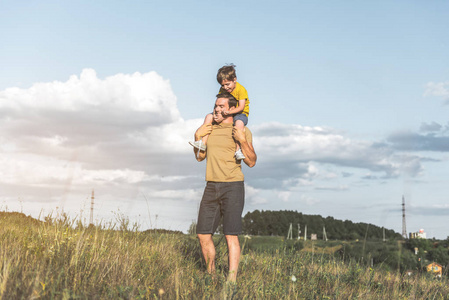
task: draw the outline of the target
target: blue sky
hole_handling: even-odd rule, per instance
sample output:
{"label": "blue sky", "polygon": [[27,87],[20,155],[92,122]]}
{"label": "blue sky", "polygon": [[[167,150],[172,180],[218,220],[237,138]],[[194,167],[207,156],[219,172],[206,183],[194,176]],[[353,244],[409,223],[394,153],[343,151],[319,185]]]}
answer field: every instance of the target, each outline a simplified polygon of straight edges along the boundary
{"label": "blue sky", "polygon": [[371,2],[349,1],[229,1],[221,3],[191,3],[183,1],[89,1],[0,1],[0,154],[0,205],[9,210],[21,210],[34,216],[60,208],[74,216],[86,215],[91,189],[95,189],[97,197],[96,220],[108,220],[121,213],[146,226],[185,230],[195,217],[204,184],[204,164],[196,163],[187,142],[210,110],[219,87],[215,79],[217,69],[228,62],[237,65],[238,81],[247,88],[251,102],[249,127],[254,131],[254,145],[260,161],[253,169],[245,168],[247,191],[246,211],[287,209],[385,226],[402,232],[401,199],[404,194],[407,202],[407,231],[417,231],[422,227],[430,237],[445,238],[449,235],[444,223],[449,213],[447,193],[449,140],[447,119],[449,98],[449,43],[446,37],[449,4],[445,1],[381,1]]}

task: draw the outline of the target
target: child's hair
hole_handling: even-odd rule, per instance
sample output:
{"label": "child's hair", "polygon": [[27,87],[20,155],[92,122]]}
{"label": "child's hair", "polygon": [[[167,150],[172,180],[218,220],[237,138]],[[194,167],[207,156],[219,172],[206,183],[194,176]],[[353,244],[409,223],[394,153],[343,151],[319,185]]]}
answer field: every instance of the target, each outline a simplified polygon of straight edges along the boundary
{"label": "child's hair", "polygon": [[217,73],[217,80],[219,84],[222,84],[223,80],[227,80],[231,81],[237,78],[236,74],[235,69],[236,66],[232,64],[228,64],[230,65],[226,65],[220,68]]}
{"label": "child's hair", "polygon": [[231,94],[227,92],[223,92],[216,95],[217,100],[219,98],[225,98],[229,101],[228,102],[229,107],[237,107],[237,104],[238,102],[235,97]]}

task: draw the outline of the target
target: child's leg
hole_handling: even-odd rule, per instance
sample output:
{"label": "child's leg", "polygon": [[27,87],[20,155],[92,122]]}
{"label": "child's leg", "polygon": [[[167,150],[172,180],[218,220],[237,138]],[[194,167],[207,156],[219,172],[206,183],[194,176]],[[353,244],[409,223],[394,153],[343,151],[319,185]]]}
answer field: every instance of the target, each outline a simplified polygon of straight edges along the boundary
{"label": "child's leg", "polygon": [[[207,115],[206,115],[203,125],[205,125],[212,124],[213,120],[213,114],[209,114]],[[202,141],[204,145],[206,144],[209,136],[209,135],[209,134],[202,137]]]}
{"label": "child's leg", "polygon": [[[197,140],[193,142],[189,142],[190,145],[197,149],[201,151],[205,151],[206,149],[206,144],[209,134],[208,134],[205,136],[201,137]],[[205,118],[202,126],[205,125],[209,125],[213,123],[213,116],[212,114],[208,114]]]}
{"label": "child's leg", "polygon": [[[238,114],[234,116],[234,126],[239,130],[245,130],[245,128],[244,128],[248,122],[248,117],[244,114]],[[238,142],[236,142],[236,150],[235,157],[238,161],[239,160],[245,159],[245,157]]]}
{"label": "child's leg", "polygon": [[[237,129],[242,130],[244,130],[245,124],[240,120],[236,120],[234,125]],[[240,146],[238,142],[236,142],[236,153],[240,148]]]}

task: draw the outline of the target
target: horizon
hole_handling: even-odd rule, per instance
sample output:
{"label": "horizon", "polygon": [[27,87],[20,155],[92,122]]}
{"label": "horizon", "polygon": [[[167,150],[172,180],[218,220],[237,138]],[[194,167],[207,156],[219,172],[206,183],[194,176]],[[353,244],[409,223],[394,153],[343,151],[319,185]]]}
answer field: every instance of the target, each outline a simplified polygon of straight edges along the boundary
{"label": "horizon", "polygon": [[[104,226],[106,222],[111,225],[115,225],[123,219],[129,220],[129,216],[122,214],[120,216],[118,212],[114,212],[115,216],[115,223],[111,219],[105,220],[93,219],[93,222],[90,221],[91,214],[89,212],[89,222],[87,218],[81,214],[76,216],[71,216],[58,207],[53,211],[46,215],[43,215],[43,209],[36,218],[30,214],[26,215],[23,211],[7,211],[8,207],[4,208],[0,206],[0,212],[9,213],[15,213],[22,214],[27,217],[30,217],[36,220],[44,222],[46,217],[52,217],[56,220],[65,215],[70,218],[72,222],[81,222],[82,226],[88,226],[92,225],[97,226]],[[394,233],[402,236],[402,233],[398,232],[391,228],[387,228],[376,224],[364,222],[354,222],[349,219],[338,219],[331,216],[324,217],[319,214],[303,214],[302,212],[295,210],[262,210],[256,209],[252,211],[248,211],[242,215],[242,219],[249,213],[253,213],[257,210],[261,212],[291,212],[300,213],[305,216],[319,217],[323,219],[330,218],[337,221],[342,222],[350,221],[354,224],[365,224],[393,231]],[[157,230],[179,231],[186,234],[190,228],[174,230],[165,228],[158,228],[152,225],[151,219],[157,223],[157,215],[149,218],[150,222],[150,227],[141,228],[141,224],[138,223],[130,224],[131,227],[135,227],[140,231]],[[407,232],[407,238],[408,240],[411,233],[426,233],[422,228],[414,232],[411,231]],[[54,212],[56,215],[52,216]],[[192,222],[196,222],[194,219]],[[294,224],[300,224],[299,222]],[[312,236],[312,233],[308,234]],[[431,239],[426,237],[425,239]]]}

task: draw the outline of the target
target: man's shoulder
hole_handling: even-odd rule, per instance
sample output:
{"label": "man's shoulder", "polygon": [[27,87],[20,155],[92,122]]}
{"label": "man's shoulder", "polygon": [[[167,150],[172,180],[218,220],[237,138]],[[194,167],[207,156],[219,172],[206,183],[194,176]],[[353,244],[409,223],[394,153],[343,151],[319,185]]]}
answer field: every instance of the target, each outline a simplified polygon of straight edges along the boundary
{"label": "man's shoulder", "polygon": [[[212,131],[211,135],[216,135],[231,134],[232,136],[232,131],[234,126],[233,123],[221,123],[217,124],[213,124],[212,127],[213,128]],[[253,135],[251,130],[247,127],[244,128],[245,132],[246,138],[248,142],[252,143],[252,137]]]}
{"label": "man's shoulder", "polygon": [[252,134],[251,130],[247,127],[245,127],[245,132],[246,138],[249,143],[252,143]]}

